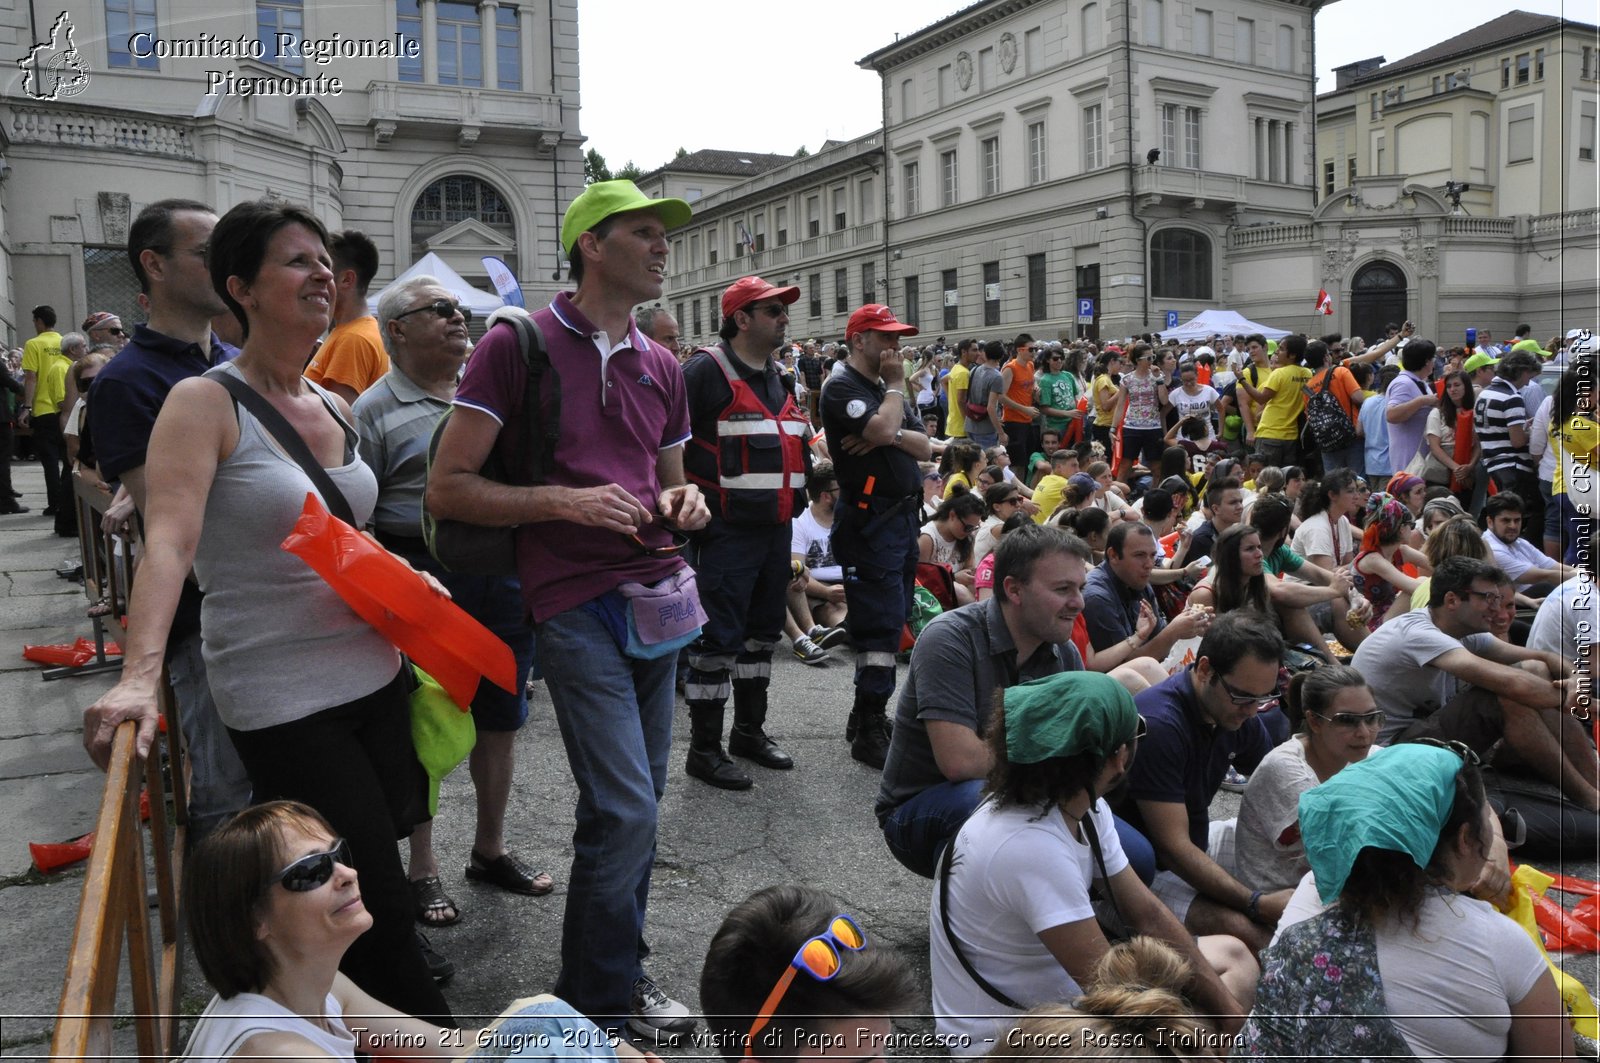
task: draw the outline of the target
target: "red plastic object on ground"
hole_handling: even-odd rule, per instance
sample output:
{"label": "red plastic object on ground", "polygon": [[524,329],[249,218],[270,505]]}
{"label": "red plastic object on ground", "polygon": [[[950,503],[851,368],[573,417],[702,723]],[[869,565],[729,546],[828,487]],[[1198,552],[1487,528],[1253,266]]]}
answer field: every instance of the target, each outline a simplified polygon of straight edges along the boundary
{"label": "red plastic object on ground", "polygon": [[59,843],[29,843],[29,849],[34,865],[41,873],[49,874],[88,858],[91,852],[95,836],[94,831],[80,837]]}
{"label": "red plastic object on ground", "polygon": [[452,602],[433,591],[414,569],[367,537],[329,513],[315,494],[308,493],[302,515],[281,548],[298,556],[317,572],[351,609],[380,632],[442,686],[463,713],[468,710],[481,676],[513,694],[516,670],[512,651],[505,643]]}
{"label": "red plastic object on ground", "polygon": [[[24,659],[37,663],[53,666],[79,667],[94,659],[96,654],[95,642],[81,635],[71,644],[24,645],[23,650]],[[105,645],[106,656],[120,656],[122,652],[120,645],[109,640]]]}

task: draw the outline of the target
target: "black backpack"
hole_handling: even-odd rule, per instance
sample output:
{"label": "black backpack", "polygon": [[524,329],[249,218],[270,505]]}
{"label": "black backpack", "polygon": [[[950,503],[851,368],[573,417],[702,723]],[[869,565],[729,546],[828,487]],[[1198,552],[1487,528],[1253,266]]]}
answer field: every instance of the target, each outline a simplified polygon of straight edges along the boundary
{"label": "black backpack", "polygon": [[1313,391],[1303,387],[1309,397],[1306,408],[1306,430],[1319,449],[1326,451],[1338,451],[1350,447],[1358,438],[1354,425],[1336,396],[1331,392],[1331,382],[1337,367],[1329,366],[1320,389]]}
{"label": "black backpack", "polygon": [[[545,482],[553,465],[560,423],[560,381],[548,355],[542,330],[531,318],[513,316],[498,323],[513,328],[518,335],[520,350],[528,374],[521,417],[516,418],[518,468],[510,469],[502,456],[499,436],[479,472],[485,479],[508,484],[531,485]],[[438,521],[429,514],[425,487],[422,511],[422,532],[430,554],[451,572],[487,575],[516,574],[515,526],[493,527],[446,519]],[[430,477],[442,435],[454,409],[441,416],[428,443],[427,462]],[[547,373],[551,380],[548,400],[543,400],[542,382]]]}

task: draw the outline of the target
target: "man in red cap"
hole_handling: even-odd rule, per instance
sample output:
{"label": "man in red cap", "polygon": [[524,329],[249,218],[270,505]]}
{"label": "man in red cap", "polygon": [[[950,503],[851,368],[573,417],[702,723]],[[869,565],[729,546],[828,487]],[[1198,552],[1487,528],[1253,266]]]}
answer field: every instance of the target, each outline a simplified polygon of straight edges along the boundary
{"label": "man in red cap", "polygon": [[735,716],[726,751],[770,769],[790,770],[794,761],[764,733],[773,649],[783,631],[790,566],[790,522],[805,506],[804,485],[811,466],[808,421],[793,397],[793,380],[772,357],[784,345],[789,306],[800,297],[798,287],[776,287],[752,275],[732,283],[722,295],[721,343],[697,351],[683,366],[693,436],[683,455],[687,479],[698,486],[712,515],[709,524],[694,536],[695,565],[702,605],[709,619],[689,651],[690,670],[685,691],[692,725],[686,773],[711,785],[730,790],[750,789],[753,779],[722,750],[723,712],[731,690]]}
{"label": "man in red cap", "polygon": [[822,418],[840,489],[832,533],[833,553],[843,568],[849,632],[857,654],[854,703],[846,730],[853,758],[881,770],[889,747],[886,707],[895,687],[895,655],[910,607],[917,559],[918,509],[921,498],[920,462],[931,457],[931,444],[904,392],[904,367],[898,352],[899,337],[917,334],[916,327],[899,322],[887,305],[869,304],[857,309],[847,321],[846,338],[849,350],[844,371],[823,390]]}

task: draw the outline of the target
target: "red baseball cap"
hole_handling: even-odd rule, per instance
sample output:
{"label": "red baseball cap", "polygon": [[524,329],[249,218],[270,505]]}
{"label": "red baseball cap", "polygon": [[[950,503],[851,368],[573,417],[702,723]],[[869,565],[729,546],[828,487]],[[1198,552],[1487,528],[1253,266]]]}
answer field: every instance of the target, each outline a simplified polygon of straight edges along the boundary
{"label": "red baseball cap", "polygon": [[726,317],[759,299],[775,297],[786,305],[795,303],[801,294],[797,286],[777,287],[769,284],[757,276],[747,276],[736,281],[725,290],[721,299],[722,316]]}
{"label": "red baseball cap", "polygon": [[917,327],[899,322],[890,308],[881,304],[867,304],[854,311],[848,321],[846,331],[847,340],[858,334],[870,331],[874,331],[915,335],[919,332]]}

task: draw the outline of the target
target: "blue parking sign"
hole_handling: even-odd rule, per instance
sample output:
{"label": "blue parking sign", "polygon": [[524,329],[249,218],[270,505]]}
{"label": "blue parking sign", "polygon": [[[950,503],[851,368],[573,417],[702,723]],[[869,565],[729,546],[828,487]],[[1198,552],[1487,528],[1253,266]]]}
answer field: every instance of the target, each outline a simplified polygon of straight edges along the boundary
{"label": "blue parking sign", "polygon": [[1077,302],[1077,318],[1079,324],[1092,324],[1095,316],[1095,300],[1091,298],[1079,298]]}
{"label": "blue parking sign", "polygon": [[1179,324],[1179,312],[1170,310],[1166,312],[1166,322],[1165,327],[1168,329],[1175,329]]}

